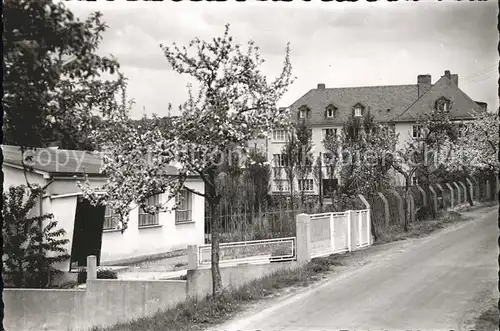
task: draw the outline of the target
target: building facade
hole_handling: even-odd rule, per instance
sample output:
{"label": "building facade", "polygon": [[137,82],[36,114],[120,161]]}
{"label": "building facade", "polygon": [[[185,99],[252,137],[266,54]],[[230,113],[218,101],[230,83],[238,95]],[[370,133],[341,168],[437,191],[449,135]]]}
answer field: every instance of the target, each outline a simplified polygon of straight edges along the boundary
{"label": "building facade", "polygon": [[[175,211],[149,214],[137,207],[132,209],[129,216],[128,228],[122,233],[117,214],[107,207],[93,206],[82,197],[82,193],[77,184],[78,179],[83,180],[83,170],[88,176],[90,185],[97,189],[106,183],[107,179],[100,171],[102,161],[97,155],[90,152],[47,148],[31,151],[29,164],[32,168],[25,173],[21,160],[26,160],[19,147],[2,145],[4,159],[3,168],[5,179],[3,185],[5,191],[11,186],[26,185],[27,183],[47,186],[46,193],[39,205],[33,209],[39,214],[52,213],[59,228],[63,228],[66,232],[65,238],[70,241],[65,248],[72,258],[57,267],[64,272],[74,271],[77,266],[85,265],[87,255],[96,255],[100,264],[113,264],[135,259],[139,259],[154,255],[159,255],[182,249],[186,249],[188,245],[197,245],[204,244],[204,198],[185,190],[181,206]],[[200,177],[193,176],[186,179],[185,186],[203,194],[204,184]],[[160,194],[150,198],[150,205],[161,203],[173,206],[174,201],[166,201],[166,194]],[[175,176],[178,170],[172,166],[167,166],[166,173]]]}
{"label": "building facade", "polygon": [[[451,121],[468,121],[473,119],[471,113],[475,111],[487,110],[486,103],[474,101],[458,87],[458,75],[446,70],[443,75],[432,85],[431,74],[418,75],[416,84],[387,86],[377,86],[334,88],[328,88],[323,84],[318,84],[316,88],[309,91],[289,106],[292,120],[305,121],[312,130],[312,151],[315,160],[320,153],[327,152],[323,144],[323,140],[326,135],[340,135],[343,125],[351,116],[362,117],[368,112],[373,116],[375,122],[392,126],[399,138],[397,147],[401,147],[406,141],[421,134],[422,126],[416,122],[421,115],[428,114],[435,110],[447,112]],[[286,143],[288,133],[284,130],[276,129],[269,137],[258,144],[274,165],[282,163],[282,150]],[[312,173],[307,179],[294,183],[294,187],[308,194],[319,194],[319,184],[314,181]],[[290,188],[282,171],[281,177],[276,177],[270,190],[274,193],[281,192],[288,192]],[[399,176],[395,176],[395,185],[403,185],[404,181]]]}

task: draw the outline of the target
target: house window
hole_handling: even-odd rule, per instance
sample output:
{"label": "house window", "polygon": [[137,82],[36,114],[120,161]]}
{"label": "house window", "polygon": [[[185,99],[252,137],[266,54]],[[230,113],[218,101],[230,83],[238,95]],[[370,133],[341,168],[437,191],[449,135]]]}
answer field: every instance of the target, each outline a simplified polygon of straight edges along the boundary
{"label": "house window", "polygon": [[289,190],[288,180],[280,179],[274,181],[274,191],[277,192],[288,192]]}
{"label": "house window", "polygon": [[322,130],[322,138],[324,139],[330,137],[336,137],[337,135],[337,129],[335,128],[327,128]]}
{"label": "house window", "polygon": [[364,106],[360,104],[356,104],[354,107],[354,115],[355,117],[359,117],[363,116],[364,108]]}
{"label": "house window", "polygon": [[309,117],[309,108],[307,106],[303,106],[299,108],[299,111],[298,115],[299,119],[304,119]]}
{"label": "house window", "polygon": [[450,101],[447,99],[443,97],[442,97],[438,99],[435,104],[435,109],[439,112],[448,112],[450,109]]}
{"label": "house window", "polygon": [[192,222],[192,193],[185,189],[182,190],[177,198],[177,204],[178,208],[175,212],[175,220],[176,224],[179,223],[183,223]]}
{"label": "house window", "polygon": [[[138,223],[138,228],[156,225],[159,225],[159,217],[158,213],[152,214],[146,212],[143,208],[139,208]],[[155,195],[150,197],[146,200],[146,205],[149,206],[155,206],[159,204],[159,195]]]}
{"label": "house window", "polygon": [[326,117],[328,118],[332,118],[336,117],[337,109],[337,108],[331,105],[329,105],[326,109]]}
{"label": "house window", "polygon": [[278,167],[286,167],[287,165],[286,159],[286,155],[284,154],[273,154],[274,165]]}
{"label": "house window", "polygon": [[301,191],[313,191],[313,179],[301,179],[303,180],[298,180],[298,184],[300,192]]}
{"label": "house window", "polygon": [[421,138],[423,135],[423,125],[413,125],[412,128],[412,137],[415,138]]}
{"label": "house window", "polygon": [[278,142],[285,142],[286,140],[286,134],[285,130],[274,130],[273,133],[273,141]]}
{"label": "house window", "polygon": [[413,176],[411,179],[411,185],[414,186],[418,185],[418,178],[417,176]]}
{"label": "house window", "polygon": [[113,209],[106,205],[105,210],[104,221],[103,226],[103,230],[109,230],[116,229],[118,224],[119,224],[120,218],[119,214],[114,211]]}

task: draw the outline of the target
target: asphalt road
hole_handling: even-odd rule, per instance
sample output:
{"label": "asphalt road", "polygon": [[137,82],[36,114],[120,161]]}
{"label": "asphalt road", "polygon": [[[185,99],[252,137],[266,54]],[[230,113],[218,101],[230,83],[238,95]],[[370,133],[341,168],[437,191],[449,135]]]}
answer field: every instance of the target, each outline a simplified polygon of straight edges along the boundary
{"label": "asphalt road", "polygon": [[374,255],[372,262],[334,277],[322,285],[242,315],[215,329],[222,330],[371,330],[461,330],[461,326],[468,313],[482,300],[481,296],[491,291],[496,286],[498,268],[497,263],[498,252],[497,239],[499,234],[497,226],[497,207],[492,207],[472,213],[473,220],[458,224],[425,238],[392,244],[391,248]]}

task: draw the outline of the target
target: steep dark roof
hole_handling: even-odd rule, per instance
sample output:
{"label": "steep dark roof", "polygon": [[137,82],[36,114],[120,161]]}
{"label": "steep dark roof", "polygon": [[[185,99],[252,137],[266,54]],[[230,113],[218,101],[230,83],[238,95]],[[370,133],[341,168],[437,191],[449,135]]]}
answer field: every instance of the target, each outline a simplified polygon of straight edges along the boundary
{"label": "steep dark roof", "polygon": [[[451,116],[455,119],[470,119],[471,110],[481,110],[481,103],[473,100],[468,96],[453,82],[452,78],[444,75],[425,93],[418,98],[418,85],[368,86],[362,87],[328,88],[321,87],[309,91],[290,106],[290,110],[294,119],[298,118],[297,113],[302,106],[307,106],[310,110],[308,123],[315,126],[321,126],[342,125],[352,115],[354,106],[359,103],[365,107],[365,112],[369,111],[377,122],[402,122],[415,121],[420,114],[428,113],[433,109],[435,101],[442,96],[452,101]],[[333,118],[326,118],[325,111],[330,104],[337,108],[337,115]]]}
{"label": "steep dark roof", "polygon": [[[306,105],[310,108],[311,112],[308,122],[313,125],[341,125],[352,115],[353,107],[359,103],[365,107],[365,111],[369,111],[374,117],[375,121],[386,121],[403,112],[413,103],[417,100],[418,92],[417,84],[413,85],[378,86],[360,87],[333,88],[317,89],[312,89],[290,106],[291,111],[296,118],[296,113],[301,106]],[[337,116],[333,118],[325,118],[325,108],[331,104],[337,108]]]}
{"label": "steep dark roof", "polygon": [[430,109],[433,109],[435,101],[442,97],[451,100],[451,107],[450,114],[453,119],[472,119],[471,112],[482,110],[482,107],[468,96],[454,83],[452,79],[446,76],[442,76],[435,84],[410,107],[406,111],[394,118],[394,122],[415,120],[414,119],[423,114],[428,113]]}
{"label": "steep dark roof", "polygon": [[[84,172],[91,176],[104,176],[101,171],[102,160],[98,154],[92,152],[75,150],[66,150],[47,148],[36,148],[25,153],[25,156],[31,156],[30,160],[26,160],[25,164],[36,170],[44,172],[50,175],[64,176],[83,175]],[[22,155],[20,146],[2,145],[4,160],[4,164],[22,167]],[[166,165],[166,173],[173,175],[177,174],[177,170],[174,166]]]}

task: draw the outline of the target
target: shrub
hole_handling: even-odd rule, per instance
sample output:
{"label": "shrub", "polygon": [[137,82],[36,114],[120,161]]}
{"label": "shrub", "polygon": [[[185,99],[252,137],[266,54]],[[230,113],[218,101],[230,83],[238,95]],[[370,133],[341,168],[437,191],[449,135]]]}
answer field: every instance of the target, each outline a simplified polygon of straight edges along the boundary
{"label": "shrub", "polygon": [[86,283],[87,274],[85,269],[81,268],[82,269],[79,269],[77,277],[77,282],[78,284],[82,284]]}
{"label": "shrub", "polygon": [[117,279],[117,272],[113,270],[109,269],[101,269],[97,271],[97,278],[100,279]]}
{"label": "shrub", "polygon": [[11,186],[3,195],[4,206],[3,213],[4,220],[3,231],[4,244],[3,267],[6,287],[48,288],[53,276],[62,272],[52,266],[55,264],[65,261],[70,257],[63,245],[69,244],[69,239],[61,239],[66,233],[64,229],[57,229],[57,223],[51,214],[36,215],[35,210],[43,195],[44,189],[36,185],[29,187],[22,185],[18,186]]}
{"label": "shrub", "polygon": [[[116,271],[109,269],[98,269],[97,272],[97,279],[118,279],[118,276]],[[87,273],[85,269],[80,269],[78,273],[78,281],[77,279],[78,284],[82,284],[86,283],[87,277]]]}

